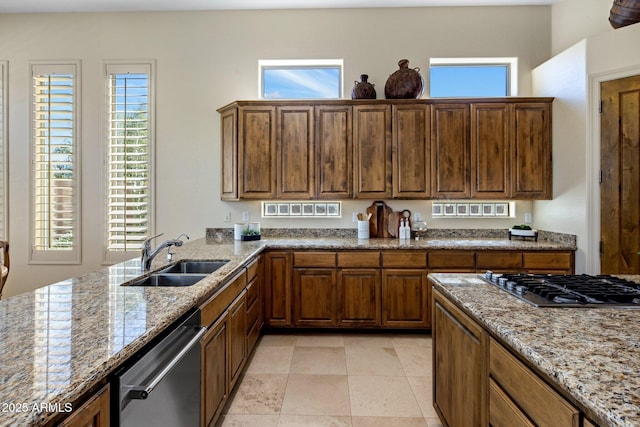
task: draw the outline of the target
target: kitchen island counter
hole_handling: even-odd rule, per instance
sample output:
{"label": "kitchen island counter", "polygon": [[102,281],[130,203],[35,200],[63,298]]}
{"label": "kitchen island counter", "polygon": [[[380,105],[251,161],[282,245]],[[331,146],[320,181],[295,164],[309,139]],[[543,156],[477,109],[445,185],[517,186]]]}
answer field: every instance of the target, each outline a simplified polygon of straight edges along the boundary
{"label": "kitchen island counter", "polygon": [[[248,262],[267,248],[280,249],[337,249],[392,250],[402,249],[539,250],[575,250],[575,245],[544,240],[539,242],[502,239],[441,238],[402,242],[396,239],[316,238],[273,238],[250,242],[236,242],[225,239],[219,244],[213,238],[194,240],[176,249],[175,259],[229,259],[227,264],[195,285],[187,287],[133,287],[121,285],[142,275],[139,259],[131,260],[78,277],[66,280],[0,301],[0,406],[0,426],[46,425],[70,409],[71,404],[103,382],[109,374],[189,310],[199,305],[216,292]],[[152,271],[165,266],[164,252],[154,260]]]}
{"label": "kitchen island counter", "polygon": [[[468,314],[486,330],[537,370],[566,397],[581,409],[588,417],[601,425],[622,426],[640,426],[640,360],[638,356],[640,345],[640,311],[631,309],[536,308],[483,281],[476,274],[430,274],[429,278],[437,290]],[[640,276],[624,276],[639,283]]]}

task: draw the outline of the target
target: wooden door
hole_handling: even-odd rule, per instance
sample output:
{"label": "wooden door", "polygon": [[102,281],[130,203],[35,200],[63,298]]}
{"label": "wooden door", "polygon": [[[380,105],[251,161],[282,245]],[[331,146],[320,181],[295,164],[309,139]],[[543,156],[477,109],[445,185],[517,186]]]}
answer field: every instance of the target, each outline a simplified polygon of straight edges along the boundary
{"label": "wooden door", "polygon": [[291,253],[275,251],[273,252],[267,252],[265,256],[265,280],[264,284],[265,298],[265,324],[268,326],[292,326],[291,313]]}
{"label": "wooden door", "polygon": [[487,335],[480,326],[447,300],[441,294],[434,290],[433,345],[433,396],[435,409],[448,426],[487,426],[487,360],[488,340]]}
{"label": "wooden door", "polygon": [[470,113],[468,104],[433,104],[431,115],[431,173],[432,197],[437,198],[469,198],[471,194],[470,177],[470,136],[469,131]]}
{"label": "wooden door", "polygon": [[110,427],[110,386],[107,384],[87,401],[78,408],[74,410],[72,414],[59,425],[59,427]]}
{"label": "wooden door", "polygon": [[382,274],[382,327],[417,328],[425,328],[430,326],[429,297],[429,290],[426,269],[383,269]]}
{"label": "wooden door", "polygon": [[551,134],[551,103],[517,103],[512,105],[511,124],[511,197],[518,199],[552,199],[552,162],[551,157],[552,153]]}
{"label": "wooden door", "polygon": [[201,408],[201,427],[213,426],[218,418],[228,397],[229,390],[228,385],[228,370],[227,347],[228,347],[227,320],[226,313],[210,328],[201,340],[201,365],[202,369],[201,386],[202,399]]}
{"label": "wooden door", "polygon": [[315,133],[317,163],[315,168],[316,172],[316,194],[319,199],[350,198],[353,193],[352,160],[352,111],[350,106],[318,105],[315,110],[316,135]]}
{"label": "wooden door", "polygon": [[294,324],[297,326],[311,326],[316,327],[331,326],[335,326],[337,322],[336,297],[336,270],[332,268],[294,268],[294,275],[293,285],[294,293]]}
{"label": "wooden door", "polygon": [[314,197],[315,193],[314,120],[313,106],[277,106],[276,111],[276,122],[277,184],[276,197],[286,199],[310,199]]}
{"label": "wooden door", "polygon": [[378,268],[355,268],[353,269],[342,269],[338,270],[337,284],[338,300],[338,325],[345,327],[376,327],[381,325],[381,274]]}
{"label": "wooden door", "polygon": [[504,199],[510,196],[509,178],[510,174],[509,139],[509,105],[498,103],[496,104],[471,104],[471,196],[477,198],[496,199]]}
{"label": "wooden door", "polygon": [[237,297],[233,304],[229,307],[228,323],[229,339],[228,343],[229,353],[229,368],[230,388],[232,390],[242,370],[246,357],[246,293],[244,290],[241,295]]}
{"label": "wooden door", "polygon": [[394,105],[392,110],[393,116],[393,197],[408,198],[428,198],[431,192],[430,183],[430,106],[423,104],[409,105]]}
{"label": "wooden door", "polygon": [[373,199],[383,199],[391,197],[391,178],[392,174],[391,153],[391,105],[358,105],[353,107],[354,180],[356,198]]}
{"label": "wooden door", "polygon": [[640,75],[601,83],[601,98],[602,104],[601,127],[601,272],[611,274],[640,274],[640,204]]}
{"label": "wooden door", "polygon": [[276,136],[274,119],[275,113],[275,107],[269,106],[240,107],[239,128],[239,145],[238,149],[239,155],[239,197],[246,199],[273,199],[276,195]]}
{"label": "wooden door", "polygon": [[221,200],[238,200],[238,131],[237,127],[238,109],[234,107],[220,113],[221,119]]}

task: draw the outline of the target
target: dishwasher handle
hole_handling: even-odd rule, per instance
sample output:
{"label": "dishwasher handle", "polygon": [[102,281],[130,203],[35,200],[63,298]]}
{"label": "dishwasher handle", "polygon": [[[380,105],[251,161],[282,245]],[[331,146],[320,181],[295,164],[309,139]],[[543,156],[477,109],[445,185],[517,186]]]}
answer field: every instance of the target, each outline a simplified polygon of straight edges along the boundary
{"label": "dishwasher handle", "polygon": [[206,333],[207,329],[206,327],[196,327],[197,332],[194,336],[166,365],[150,382],[148,385],[138,385],[128,386],[129,390],[126,398],[142,400],[147,399],[149,395],[154,389],[183,357],[198,343],[202,336]]}

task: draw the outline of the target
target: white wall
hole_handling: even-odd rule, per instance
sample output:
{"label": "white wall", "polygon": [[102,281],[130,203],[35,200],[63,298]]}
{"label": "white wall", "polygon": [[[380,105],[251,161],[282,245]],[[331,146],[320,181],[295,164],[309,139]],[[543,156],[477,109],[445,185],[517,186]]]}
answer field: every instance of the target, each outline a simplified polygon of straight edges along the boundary
{"label": "white wall", "polygon": [[613,0],[564,0],[552,6],[552,31],[551,35],[552,39],[552,55],[558,54],[583,39],[613,30],[608,20],[610,10],[613,4]]}
{"label": "white wall", "polygon": [[[388,74],[396,70],[398,59],[409,58],[410,66],[428,70],[428,57],[493,56],[517,56],[519,60],[519,86],[521,95],[531,95],[531,69],[550,57],[550,6],[520,7],[426,8],[192,12],[176,13],[80,14],[34,14],[0,15],[0,60],[9,60],[10,230],[12,269],[4,294],[9,296],[98,268],[102,262],[103,219],[101,210],[102,162],[103,60],[153,59],[157,62],[156,97],[156,196],[156,231],[172,236],[185,232],[195,237],[203,237],[205,227],[232,226],[224,221],[225,212],[232,211],[232,221],[240,221],[240,212],[249,210],[253,220],[259,216],[259,204],[254,202],[224,203],[219,200],[219,119],[216,109],[236,99],[256,99],[258,59],[315,58],[344,58],[345,92],[347,98],[354,81],[365,72],[381,93]],[[77,59],[82,60],[82,171],[83,223],[82,264],[78,266],[54,266],[28,265],[28,208],[30,60],[60,60]],[[295,222],[278,220],[263,221],[263,227],[353,227],[350,212],[363,210],[371,201],[344,203],[345,217],[340,220]],[[466,223],[460,220],[441,222],[429,221],[431,227],[507,227],[511,220]],[[431,203],[392,201],[389,206],[429,212]],[[524,202],[518,212],[531,209],[531,203]]]}

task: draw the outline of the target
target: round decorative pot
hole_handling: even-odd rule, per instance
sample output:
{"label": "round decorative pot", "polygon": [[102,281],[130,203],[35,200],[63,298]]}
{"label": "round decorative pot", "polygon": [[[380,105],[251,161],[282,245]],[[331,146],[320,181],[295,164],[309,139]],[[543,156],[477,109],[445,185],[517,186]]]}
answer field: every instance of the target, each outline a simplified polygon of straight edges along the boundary
{"label": "round decorative pot", "polygon": [[422,94],[424,86],[424,81],[419,72],[420,71],[418,67],[411,69],[408,67],[409,63],[408,59],[403,59],[398,62],[399,69],[389,76],[385,85],[385,97],[388,99],[412,99],[419,98]]}
{"label": "round decorative pot", "polygon": [[612,7],[611,6],[609,21],[612,27],[615,29],[634,24],[640,21],[640,0],[614,0]]}
{"label": "round decorative pot", "polygon": [[363,74],[360,76],[361,82],[355,81],[352,89],[351,94],[352,99],[376,99],[376,92],[373,84],[369,83],[367,74]]}

